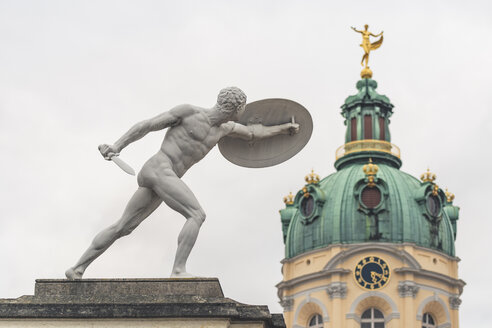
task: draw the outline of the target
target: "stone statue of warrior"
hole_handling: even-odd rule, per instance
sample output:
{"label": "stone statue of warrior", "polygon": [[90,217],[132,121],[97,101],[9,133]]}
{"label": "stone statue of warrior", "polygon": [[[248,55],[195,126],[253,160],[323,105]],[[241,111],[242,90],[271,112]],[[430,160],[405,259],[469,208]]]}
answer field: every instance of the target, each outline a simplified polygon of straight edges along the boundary
{"label": "stone statue of warrior", "polygon": [[118,239],[129,234],[163,202],[184,216],[186,221],[178,237],[178,245],[171,277],[192,277],[186,270],[186,262],[195,242],[206,215],[193,193],[181,179],[188,169],[203,158],[222,138],[227,136],[251,141],[281,134],[293,135],[299,131],[299,123],[290,123],[268,126],[247,126],[237,123],[238,116],[246,107],[246,96],[239,88],[229,87],[220,91],[216,105],[209,109],[186,104],[177,106],[153,118],[136,124],[112,145],[104,144],[99,146],[99,151],[105,159],[110,160],[121,152],[129,144],[140,139],[150,132],[168,128],[160,149],[144,165],[137,177],[138,188],[128,203],[120,219],[96,235],[90,246],[75,265],[65,272],[67,279],[80,279],[89,265]]}

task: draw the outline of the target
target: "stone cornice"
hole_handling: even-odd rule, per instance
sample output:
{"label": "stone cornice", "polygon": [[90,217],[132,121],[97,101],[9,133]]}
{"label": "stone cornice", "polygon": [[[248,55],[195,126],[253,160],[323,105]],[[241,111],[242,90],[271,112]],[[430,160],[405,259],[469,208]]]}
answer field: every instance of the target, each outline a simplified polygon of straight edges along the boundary
{"label": "stone cornice", "polygon": [[342,251],[336,255],[326,264],[324,269],[327,270],[334,268],[343,263],[345,259],[359,253],[367,252],[372,251],[376,251],[383,252],[401,259],[405,263],[409,265],[415,269],[420,269],[421,267],[417,260],[414,257],[404,250],[402,250],[393,244],[385,243],[367,243],[352,247]]}
{"label": "stone cornice", "polygon": [[446,258],[447,260],[459,262],[462,260],[458,257],[452,256],[434,249],[419,246],[413,243],[394,243],[374,242],[369,243],[345,244],[333,244],[326,247],[321,248],[309,251],[295,256],[291,258],[285,258],[280,261],[282,264],[287,263],[291,263],[296,261],[306,256],[323,252],[330,250],[331,248],[338,247],[342,249],[342,251],[346,251],[351,248],[355,248],[363,246],[377,245],[390,246],[397,247],[397,248],[409,246],[416,248],[414,249],[430,252],[439,256]]}
{"label": "stone cornice", "polygon": [[458,288],[461,295],[463,288],[466,284],[463,280],[459,279],[455,279],[440,273],[434,272],[427,270],[422,269],[418,270],[411,268],[405,267],[401,267],[403,268],[398,268],[394,269],[394,272],[403,274],[408,273],[412,273],[417,276],[424,278],[432,279],[439,282],[444,283],[453,287]]}
{"label": "stone cornice", "polygon": [[287,281],[282,281],[275,286],[280,289],[289,288],[304,283],[320,279],[330,278],[329,277],[334,274],[347,274],[351,272],[351,270],[339,268],[335,269],[323,271],[320,271],[301,276]]}
{"label": "stone cornice", "polygon": [[430,252],[436,255],[441,256],[447,259],[447,260],[459,262],[462,260],[459,257],[455,256],[451,256],[447,254],[434,249],[424,247],[411,243],[404,243],[401,245],[406,246],[411,246],[418,250],[429,252]]}
{"label": "stone cornice", "polygon": [[[335,267],[340,265],[344,259],[357,253],[372,250],[383,251],[399,257],[405,262],[413,267],[403,267],[394,269],[394,273],[412,273],[417,276],[434,280],[458,289],[461,295],[463,288],[466,284],[463,280],[450,277],[443,274],[423,269],[413,257],[407,252],[395,246],[399,244],[379,243],[365,243],[363,244],[345,245],[345,249],[336,255],[329,261],[322,271],[311,273],[285,281],[280,282],[276,286],[279,290],[279,295],[281,295],[281,290],[290,288],[297,285],[321,279],[325,279],[330,277],[334,274],[349,274],[351,270]],[[410,295],[410,290],[403,290],[405,287],[401,287],[400,294],[405,296]],[[298,260],[301,256],[284,261],[285,264],[295,260]],[[303,256],[319,252],[322,250],[318,250],[303,254]],[[460,259],[447,256],[449,258],[457,261]],[[438,253],[443,256],[446,254]],[[406,244],[414,246],[413,244]],[[426,248],[419,248],[426,250]]]}

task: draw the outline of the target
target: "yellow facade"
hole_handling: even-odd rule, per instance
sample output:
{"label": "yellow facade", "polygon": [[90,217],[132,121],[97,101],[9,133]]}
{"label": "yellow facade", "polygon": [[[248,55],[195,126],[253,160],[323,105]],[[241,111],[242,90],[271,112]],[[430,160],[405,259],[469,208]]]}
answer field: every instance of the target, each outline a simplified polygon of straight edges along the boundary
{"label": "yellow facade", "polygon": [[[318,313],[323,319],[323,328],[361,328],[361,313],[371,308],[379,309],[384,315],[385,328],[403,327],[408,328],[421,328],[424,314],[429,313],[435,321],[435,326],[441,328],[458,328],[458,309],[460,301],[459,297],[465,283],[458,279],[458,258],[412,244],[366,243],[362,244],[335,245],[305,253],[282,262],[283,281],[277,285],[284,310],[284,317],[288,328],[308,327],[309,320]],[[384,287],[372,290],[361,287],[354,277],[355,268],[361,259],[372,256],[380,258],[386,262],[390,270],[389,280]]]}

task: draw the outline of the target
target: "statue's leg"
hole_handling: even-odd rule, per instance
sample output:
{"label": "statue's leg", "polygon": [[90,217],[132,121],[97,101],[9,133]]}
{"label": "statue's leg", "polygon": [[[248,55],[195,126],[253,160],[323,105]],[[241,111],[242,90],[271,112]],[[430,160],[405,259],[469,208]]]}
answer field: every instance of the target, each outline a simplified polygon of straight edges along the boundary
{"label": "statue's leg", "polygon": [[151,189],[140,187],[135,193],[128,203],[120,220],[102,231],[95,237],[90,246],[85,252],[75,266],[69,269],[65,273],[68,279],[80,279],[89,264],[93,262],[98,257],[118,239],[129,234],[146,218],[162,203],[161,199]]}
{"label": "statue's leg", "polygon": [[180,213],[187,219],[178,237],[178,245],[176,253],[175,260],[172,271],[172,277],[190,277],[191,275],[186,272],[186,263],[189,255],[195,243],[201,226],[205,219],[205,214],[193,193],[183,181],[179,178],[170,170],[163,170],[159,176],[157,183],[151,187],[167,205],[176,211]]}
{"label": "statue's leg", "polygon": [[368,57],[368,53],[365,53],[362,58],[361,62],[361,66],[364,66],[364,61],[366,62],[365,65],[366,67],[367,65],[368,61],[367,63]]}

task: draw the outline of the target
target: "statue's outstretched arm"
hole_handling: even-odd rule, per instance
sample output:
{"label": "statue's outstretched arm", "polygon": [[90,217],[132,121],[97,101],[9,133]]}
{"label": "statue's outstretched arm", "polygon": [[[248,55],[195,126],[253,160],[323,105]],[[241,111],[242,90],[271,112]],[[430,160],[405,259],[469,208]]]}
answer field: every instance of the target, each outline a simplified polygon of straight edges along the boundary
{"label": "statue's outstretched arm", "polygon": [[136,124],[129,130],[120,138],[113,144],[114,150],[118,153],[128,145],[133,142],[138,140],[145,136],[148,133],[152,131],[156,131],[164,129],[168,127],[176,125],[180,122],[182,117],[186,115],[186,113],[192,110],[190,106],[186,105],[181,105],[176,107],[153,118],[146,120],[140,122]]}
{"label": "statue's outstretched arm", "polygon": [[384,31],[382,31],[382,32],[376,35],[375,35],[372,33],[369,34],[372,35],[370,36],[377,37],[383,34]]}
{"label": "statue's outstretched arm", "polygon": [[354,27],[351,27],[353,30],[357,32],[362,34],[362,31],[358,30]]}
{"label": "statue's outstretched arm", "polygon": [[255,124],[246,126],[239,123],[233,122],[228,122],[228,128],[229,132],[227,134],[228,136],[241,139],[250,141],[255,140],[267,138],[277,135],[282,134],[293,134],[299,132],[299,124],[295,123],[287,123],[278,125],[270,126],[266,126],[259,124]]}

